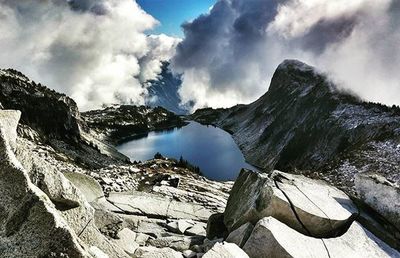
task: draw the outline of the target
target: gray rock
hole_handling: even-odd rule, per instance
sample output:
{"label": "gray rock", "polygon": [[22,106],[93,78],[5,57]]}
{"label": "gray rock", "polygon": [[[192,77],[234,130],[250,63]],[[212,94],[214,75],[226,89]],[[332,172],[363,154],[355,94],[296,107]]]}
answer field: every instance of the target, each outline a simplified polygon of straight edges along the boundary
{"label": "gray rock", "polygon": [[16,140],[16,129],[20,116],[20,112],[16,111],[0,111],[0,226],[0,252],[3,257],[21,257],[59,255],[67,255],[71,257],[87,257],[88,253],[83,248],[80,241],[64,219],[58,212],[45,193],[32,184],[27,173],[15,156],[14,152]]}
{"label": "gray rock", "polygon": [[140,245],[135,242],[136,238],[136,233],[127,228],[123,228],[118,234],[118,239],[113,240],[113,242],[124,250],[128,255],[133,256],[136,250],[139,246]]}
{"label": "gray rock", "polygon": [[289,174],[277,171],[271,176],[260,174],[245,170],[242,170],[231,192],[225,212],[224,217],[225,226],[231,231],[248,222],[254,224],[263,217],[272,216],[300,232],[309,235],[317,237],[333,237],[343,232],[346,228],[354,219],[358,212],[356,207],[346,194],[334,187],[330,186],[324,182],[310,179],[303,176]]}
{"label": "gray rock", "polygon": [[165,220],[159,219],[152,219],[144,216],[130,215],[121,214],[119,215],[123,218],[125,227],[127,227],[138,233],[142,233],[156,238],[164,236],[167,232],[165,226]]}
{"label": "gray rock", "polygon": [[206,252],[210,250],[214,245],[218,243],[221,243],[225,240],[222,238],[211,240],[210,240],[206,238],[204,241],[202,246],[201,247],[203,252]]}
{"label": "gray rock", "polygon": [[183,258],[182,254],[170,248],[166,248],[146,247],[140,247],[136,250],[135,255],[135,257],[138,258]]}
{"label": "gray rock", "polygon": [[205,253],[202,257],[205,258],[248,258],[249,256],[241,249],[235,244],[231,243],[227,243],[225,242],[223,243],[216,243],[213,247],[212,249]]}
{"label": "gray rock", "polygon": [[254,228],[254,227],[251,223],[248,223],[244,224],[237,229],[231,232],[226,239],[226,242],[233,243],[240,247],[243,247],[247,240],[250,236]]}
{"label": "gray rock", "polygon": [[122,193],[111,193],[107,199],[116,206],[127,213],[156,218],[190,219],[202,221],[207,221],[207,220],[211,214],[211,211],[198,204],[174,201],[158,195],[141,192],[134,192],[134,191],[128,194]]}
{"label": "gray rock", "polygon": [[207,238],[210,239],[220,238],[224,238],[228,235],[228,231],[224,223],[224,214],[222,213],[217,213],[210,216],[207,222],[206,233]]}
{"label": "gray rock", "polygon": [[203,243],[204,237],[198,236],[183,236],[178,235],[174,236],[170,236],[160,237],[155,239],[151,239],[147,241],[148,244],[159,248],[168,247],[178,251],[184,251],[190,249],[191,246],[196,245]]}
{"label": "gray rock", "polygon": [[184,234],[187,229],[192,227],[194,224],[194,222],[193,221],[183,220],[175,220],[177,221],[173,221],[167,224],[167,228],[171,231],[175,233]]}
{"label": "gray rock", "polygon": [[54,205],[58,212],[62,217],[74,233],[79,237],[79,241],[89,246],[96,246],[109,255],[117,257],[126,257],[124,251],[113,244],[104,236],[99,231],[95,224],[94,213],[94,209],[88,203],[83,195],[63,174],[59,172],[57,167],[43,158],[47,156],[37,152],[33,152],[26,146],[24,140],[19,140],[16,152],[18,160],[21,162],[30,178],[30,182],[37,186],[40,190],[44,192]]}
{"label": "gray rock", "polygon": [[337,257],[361,257],[365,258],[380,257],[400,257],[400,253],[389,247],[357,223],[355,221],[345,234],[339,237],[323,239],[306,236],[287,226],[273,217],[268,217],[260,220],[256,225],[250,237],[242,249],[252,258],[281,257],[294,257],[299,258],[318,257],[322,258]]}
{"label": "gray rock", "polygon": [[18,123],[21,116],[21,112],[16,110],[1,110],[0,115],[0,123],[2,134],[3,141],[7,141],[7,145],[10,149],[10,151],[14,151],[16,150],[17,130]]}
{"label": "gray rock", "polygon": [[144,246],[149,239],[150,237],[149,235],[141,233],[138,233],[136,236],[135,242],[139,244],[140,246]]}
{"label": "gray rock", "polygon": [[400,231],[400,187],[395,184],[390,182],[383,177],[378,175],[372,174],[358,174],[355,178],[355,187],[360,198],[367,204],[379,213],[395,226]]}
{"label": "gray rock", "polygon": [[182,251],[182,255],[186,258],[192,258],[197,257],[197,253],[191,250],[187,250],[183,252]]}
{"label": "gray rock", "polygon": [[95,258],[108,258],[110,257],[97,247],[95,246],[93,246],[89,248],[89,254],[93,256]]}
{"label": "gray rock", "polygon": [[86,175],[80,173],[70,172],[63,172],[64,176],[77,188],[79,189],[89,203],[96,202],[100,199],[105,197],[102,189],[99,183],[94,179],[93,178]]}
{"label": "gray rock", "polygon": [[184,232],[186,235],[193,236],[202,236],[206,237],[206,229],[205,225],[203,225],[199,223],[196,224],[188,229]]}

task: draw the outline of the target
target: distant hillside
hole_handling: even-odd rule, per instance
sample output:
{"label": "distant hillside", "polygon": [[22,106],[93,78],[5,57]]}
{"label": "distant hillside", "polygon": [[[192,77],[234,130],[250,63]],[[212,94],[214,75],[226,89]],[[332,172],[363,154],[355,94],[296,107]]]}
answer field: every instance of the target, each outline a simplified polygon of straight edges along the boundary
{"label": "distant hillside", "polygon": [[93,134],[97,135],[97,138],[112,144],[117,144],[123,142],[139,135],[142,135],[154,130],[162,130],[187,125],[183,118],[161,107],[157,107],[153,108],[146,106],[120,105],[115,105],[102,109],[89,111],[81,114],[83,118],[91,130]]}

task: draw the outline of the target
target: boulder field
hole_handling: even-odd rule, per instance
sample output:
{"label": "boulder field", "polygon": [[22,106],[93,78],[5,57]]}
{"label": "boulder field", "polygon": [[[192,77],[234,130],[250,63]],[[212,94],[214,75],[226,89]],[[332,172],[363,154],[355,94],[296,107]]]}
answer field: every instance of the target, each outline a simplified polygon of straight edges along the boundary
{"label": "boulder field", "polygon": [[[248,257],[252,258],[271,257],[400,257],[400,253],[376,237],[354,219],[360,214],[357,208],[346,194],[325,182],[277,171],[268,175],[242,170],[236,182],[213,182],[189,171],[176,167],[174,161],[166,159],[153,160],[146,163],[114,166],[92,171],[79,170],[71,171],[71,166],[61,166],[49,149],[30,145],[16,134],[20,111],[0,110],[0,149],[1,153],[0,202],[0,257],[159,257],[163,258],[202,257]],[[382,210],[390,214],[390,208],[382,206]],[[370,200],[365,192],[365,199]]]}

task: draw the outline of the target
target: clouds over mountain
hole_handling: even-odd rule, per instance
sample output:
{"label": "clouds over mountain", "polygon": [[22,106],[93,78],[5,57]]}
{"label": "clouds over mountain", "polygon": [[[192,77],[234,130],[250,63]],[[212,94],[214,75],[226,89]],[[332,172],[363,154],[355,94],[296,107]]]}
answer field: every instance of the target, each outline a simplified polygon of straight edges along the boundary
{"label": "clouds over mountain", "polygon": [[400,74],[395,70],[400,64],[400,51],[396,42],[400,42],[400,14],[398,0],[356,0],[352,1],[342,0],[333,1],[315,0],[219,0],[209,12],[184,25],[185,39],[177,46],[177,53],[173,60],[173,66],[176,71],[184,72],[184,81],[181,93],[185,100],[195,99],[198,106],[228,106],[241,102],[248,102],[254,100],[266,91],[274,69],[285,58],[297,58],[314,65],[330,74],[332,78],[344,87],[350,89],[364,98],[389,104],[400,103]]}
{"label": "clouds over mountain", "polygon": [[146,90],[142,88],[142,80],[153,79],[161,70],[161,61],[168,59],[172,56],[178,40],[164,35],[148,36],[144,32],[157,25],[157,21],[151,16],[146,13],[132,0],[38,0],[21,1],[0,0],[0,67],[12,67],[20,70],[36,80],[46,84],[50,87],[70,95],[76,100],[82,109],[94,108],[102,104],[120,102],[141,104]]}

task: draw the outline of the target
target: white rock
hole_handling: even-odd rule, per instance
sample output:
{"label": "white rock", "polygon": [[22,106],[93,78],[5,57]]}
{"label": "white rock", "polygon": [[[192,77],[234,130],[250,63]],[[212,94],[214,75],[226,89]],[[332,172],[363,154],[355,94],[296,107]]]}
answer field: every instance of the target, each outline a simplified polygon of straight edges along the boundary
{"label": "white rock", "polygon": [[187,250],[182,253],[185,258],[192,258],[197,257],[197,253],[191,250]]}
{"label": "white rock", "polygon": [[93,178],[86,175],[80,173],[70,172],[63,172],[64,176],[70,181],[71,181],[76,188],[78,188],[85,197],[88,202],[95,202],[102,198],[104,198],[104,194],[102,189],[99,183],[94,179]]}
{"label": "white rock", "polygon": [[183,234],[186,230],[194,225],[194,223],[193,221],[183,220],[176,220],[178,221],[173,221],[167,224],[167,227],[173,232]]}
{"label": "white rock", "polygon": [[273,217],[268,217],[260,220],[256,225],[250,237],[242,249],[252,258],[274,257],[278,258],[282,257],[307,258],[311,257],[326,258],[356,257],[361,258],[386,257],[400,257],[400,254],[386,245],[357,223],[355,221],[347,232],[341,237],[324,239],[310,237],[302,234],[284,224]]}
{"label": "white rock", "polygon": [[90,255],[91,255],[95,258],[108,258],[110,257],[101,250],[99,248],[95,246],[91,246],[89,249],[89,251]]}
{"label": "white rock", "polygon": [[203,225],[198,223],[188,229],[184,232],[186,235],[197,236],[195,235],[202,236],[206,237],[206,229],[205,225]]}
{"label": "white rock", "polygon": [[122,193],[111,193],[107,199],[117,207],[132,214],[143,215],[178,219],[191,219],[201,221],[207,221],[212,212],[202,205],[185,202],[181,202],[169,199],[165,197],[149,193],[132,191],[128,194]]}
{"label": "white rock", "polygon": [[135,253],[135,257],[138,258],[183,258],[182,254],[170,248],[164,248],[146,247],[139,247]]}
{"label": "white rock", "polygon": [[231,243],[227,243],[225,242],[223,243],[216,243],[213,247],[212,249],[205,253],[202,257],[205,258],[248,258],[249,256],[241,249],[235,244]]}
{"label": "white rock", "polygon": [[104,183],[108,185],[111,185],[113,182],[111,179],[106,177],[103,177],[101,178]]}
{"label": "white rock", "polygon": [[135,242],[136,238],[136,233],[127,228],[125,228],[118,232],[118,235],[119,239],[114,239],[113,242],[123,249],[128,255],[133,256],[136,250],[139,246],[140,245]]}
{"label": "white rock", "polygon": [[136,234],[136,237],[135,242],[142,246],[144,246],[150,237],[149,235],[141,233],[137,233],[139,234]]}
{"label": "white rock", "polygon": [[[340,233],[347,224],[352,221],[359,211],[346,194],[334,187],[330,186],[324,182],[307,178],[303,176],[289,174],[277,171],[270,177],[264,174],[258,174],[247,170],[243,170],[235,183],[230,195],[224,215],[224,222],[230,232],[248,222],[255,224],[259,220],[264,217],[273,216],[291,227],[302,233],[318,237],[331,237]],[[293,210],[293,208],[296,212],[296,216]]]}
{"label": "white rock", "polygon": [[140,169],[136,168],[130,168],[130,171],[134,173],[137,173],[141,171]]}

